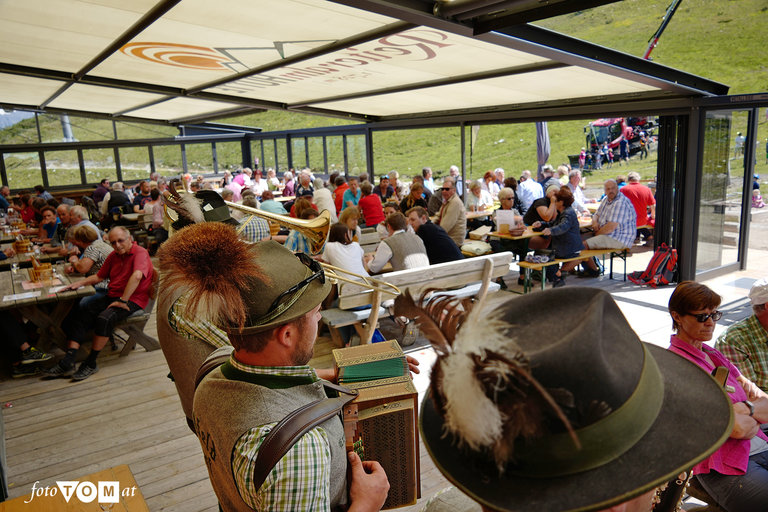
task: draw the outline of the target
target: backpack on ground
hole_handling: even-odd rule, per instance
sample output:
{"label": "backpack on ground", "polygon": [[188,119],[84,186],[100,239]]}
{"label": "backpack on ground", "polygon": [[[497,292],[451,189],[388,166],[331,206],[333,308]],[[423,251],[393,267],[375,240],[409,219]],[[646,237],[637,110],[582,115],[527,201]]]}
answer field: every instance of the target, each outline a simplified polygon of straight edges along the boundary
{"label": "backpack on ground", "polygon": [[653,287],[667,285],[675,281],[677,272],[677,263],[678,257],[676,249],[670,247],[666,244],[661,244],[654,253],[646,269],[642,272],[638,271],[629,274],[628,279],[635,284],[646,285]]}

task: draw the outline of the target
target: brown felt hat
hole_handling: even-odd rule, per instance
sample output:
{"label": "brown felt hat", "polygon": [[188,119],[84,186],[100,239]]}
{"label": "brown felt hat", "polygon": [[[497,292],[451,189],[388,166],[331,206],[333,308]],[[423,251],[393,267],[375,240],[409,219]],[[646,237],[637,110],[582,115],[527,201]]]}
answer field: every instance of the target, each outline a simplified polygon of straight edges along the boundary
{"label": "brown felt hat", "polygon": [[[241,291],[247,314],[245,324],[242,330],[236,327],[226,328],[227,332],[245,334],[261,332],[295,320],[308,313],[324,300],[331,290],[331,283],[323,275],[300,287],[290,294],[283,297],[279,309],[269,310],[273,303],[284,292],[299,284],[317,272],[323,272],[317,263],[318,270],[312,270],[288,249],[275,241],[265,241],[253,245],[254,259],[266,274],[266,280],[253,280],[247,290]],[[304,255],[305,259],[312,259]]]}
{"label": "brown felt hat", "polygon": [[[733,423],[732,408],[723,390],[705,371],[681,357],[662,348],[641,342],[609,294],[599,289],[572,287],[511,298],[486,315],[499,318],[507,326],[502,338],[516,344],[528,359],[532,376],[555,396],[563,397],[563,389],[573,398],[571,404],[563,409],[573,425],[582,447],[578,449],[559,421],[552,421],[538,439],[515,441],[514,458],[500,473],[491,453],[482,449],[471,450],[468,443],[459,443],[439,411],[446,411],[445,404],[437,404],[429,393],[423,401],[420,422],[424,444],[439,470],[458,488],[480,504],[498,511],[587,511],[604,509],[631,499],[670,480],[711,454],[728,438]],[[478,428],[483,428],[483,418],[477,419]],[[457,378],[446,373],[445,379]]]}

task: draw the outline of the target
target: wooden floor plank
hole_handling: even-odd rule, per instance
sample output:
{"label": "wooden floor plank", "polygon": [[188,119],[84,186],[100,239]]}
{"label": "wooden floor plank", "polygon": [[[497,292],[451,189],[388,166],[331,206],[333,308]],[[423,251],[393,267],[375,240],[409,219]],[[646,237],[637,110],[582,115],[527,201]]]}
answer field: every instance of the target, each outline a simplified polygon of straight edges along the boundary
{"label": "wooden floor plank", "polygon": [[[44,380],[37,378],[0,381],[0,402],[13,404],[4,410],[10,497],[26,495],[35,481],[42,485],[55,485],[55,480],[70,480],[121,464],[128,464],[152,512],[214,512],[218,510],[217,501],[209,482],[199,443],[187,426],[174,385],[167,377],[168,368],[161,351],[147,352],[140,348],[124,358],[105,350],[98,359],[100,371],[82,383],[73,383],[66,379]],[[422,451],[423,490],[439,489],[447,484],[435,469],[426,453]],[[329,336],[321,336],[316,346],[316,358],[311,362],[318,367],[330,367],[332,344]],[[428,498],[427,494],[417,505],[398,510],[416,512]],[[147,333],[156,337],[154,318],[147,325]]]}

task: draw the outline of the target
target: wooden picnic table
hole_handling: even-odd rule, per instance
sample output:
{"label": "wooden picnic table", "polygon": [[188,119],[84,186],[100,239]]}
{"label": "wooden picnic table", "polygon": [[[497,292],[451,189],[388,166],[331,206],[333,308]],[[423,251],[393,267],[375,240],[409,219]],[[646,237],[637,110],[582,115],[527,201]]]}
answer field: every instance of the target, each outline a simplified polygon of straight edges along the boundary
{"label": "wooden picnic table", "polygon": [[78,274],[65,274],[65,264],[58,264],[53,266],[56,271],[53,281],[46,283],[29,283],[29,269],[20,268],[15,272],[8,270],[0,272],[0,310],[17,310],[40,329],[42,348],[47,350],[54,342],[62,346],[66,341],[66,336],[61,327],[64,319],[72,307],[80,298],[95,294],[94,286],[88,286],[72,291],[56,292],[57,288],[83,277]]}
{"label": "wooden picnic table", "polygon": [[[93,500],[87,503],[80,500],[76,492],[72,493],[68,500],[55,483],[45,481],[49,488],[47,495],[44,491],[45,485],[38,483],[39,495],[31,496],[32,491],[16,498],[0,504],[0,512],[28,512],[33,510],[40,512],[85,512],[109,510],[113,512],[149,512],[148,506],[128,465],[121,465],[77,478],[68,479],[66,483],[70,483],[77,487],[83,482],[93,483],[96,491]],[[118,489],[115,498],[118,503],[107,503],[105,498],[100,496],[98,488],[100,482],[118,482]],[[55,489],[55,494],[49,491]]]}
{"label": "wooden picnic table", "polygon": [[[32,263],[31,258],[35,253],[22,253],[20,254],[16,254],[12,257],[0,261],[0,271],[11,269],[13,263],[17,263],[20,268],[28,268],[32,267]],[[41,253],[35,256],[40,263],[52,263],[55,261],[64,259],[64,257],[57,253]],[[11,243],[0,245],[0,250],[5,250],[13,246]]]}

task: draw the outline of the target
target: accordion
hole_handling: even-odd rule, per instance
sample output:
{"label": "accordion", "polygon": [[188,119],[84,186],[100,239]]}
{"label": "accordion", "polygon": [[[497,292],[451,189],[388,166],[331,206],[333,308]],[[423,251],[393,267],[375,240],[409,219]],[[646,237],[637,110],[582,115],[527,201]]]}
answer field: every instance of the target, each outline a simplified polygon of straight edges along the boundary
{"label": "accordion", "polygon": [[359,392],[358,397],[343,408],[346,450],[358,453],[362,460],[371,460],[379,462],[387,474],[391,489],[382,509],[390,509],[415,504],[420,495],[420,479],[418,425],[418,394],[411,380],[405,356],[396,340],[333,350],[333,357],[337,368],[340,384]]}

